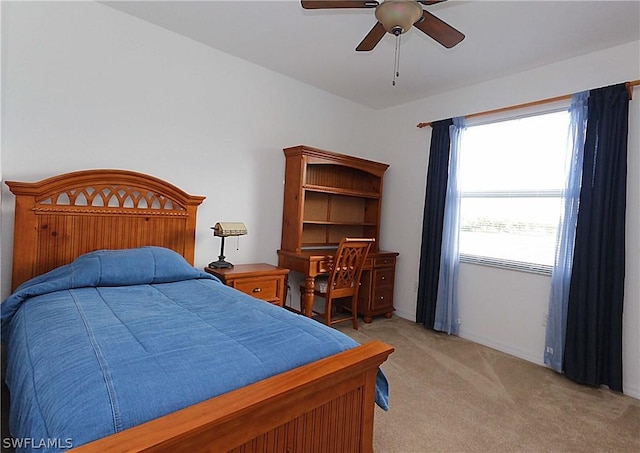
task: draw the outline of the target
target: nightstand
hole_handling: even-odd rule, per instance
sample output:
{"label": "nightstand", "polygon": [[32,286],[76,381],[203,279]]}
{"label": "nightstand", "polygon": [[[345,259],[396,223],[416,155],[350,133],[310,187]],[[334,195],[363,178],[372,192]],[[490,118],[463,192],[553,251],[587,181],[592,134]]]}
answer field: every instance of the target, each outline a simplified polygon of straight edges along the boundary
{"label": "nightstand", "polygon": [[207,267],[204,268],[205,271],[217,277],[225,284],[238,290],[254,297],[282,307],[285,301],[287,293],[287,281],[289,270],[287,269],[263,263],[256,263],[252,264],[238,264],[231,268],[216,269]]}

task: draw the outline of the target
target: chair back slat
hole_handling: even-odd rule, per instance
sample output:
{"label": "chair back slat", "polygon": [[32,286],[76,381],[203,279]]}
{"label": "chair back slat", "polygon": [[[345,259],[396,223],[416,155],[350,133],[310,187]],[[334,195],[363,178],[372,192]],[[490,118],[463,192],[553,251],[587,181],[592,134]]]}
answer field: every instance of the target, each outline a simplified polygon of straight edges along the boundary
{"label": "chair back slat", "polygon": [[[374,238],[343,238],[340,242],[334,258],[329,266],[328,279],[325,285],[316,283],[314,294],[325,299],[325,313],[313,310],[313,313],[324,316],[325,324],[330,325],[343,321],[352,320],[354,329],[358,329],[357,305],[360,280],[363,269],[370,249],[375,240]],[[334,306],[334,301],[343,298],[351,298],[350,306],[341,306],[351,312],[351,316],[337,319],[332,318],[332,313]],[[305,290],[301,285],[301,293]]]}
{"label": "chair back slat", "polygon": [[354,294],[357,288],[367,256],[374,239],[370,238],[343,238],[340,243],[331,267],[328,284],[328,290],[332,292],[333,297],[345,297]]}

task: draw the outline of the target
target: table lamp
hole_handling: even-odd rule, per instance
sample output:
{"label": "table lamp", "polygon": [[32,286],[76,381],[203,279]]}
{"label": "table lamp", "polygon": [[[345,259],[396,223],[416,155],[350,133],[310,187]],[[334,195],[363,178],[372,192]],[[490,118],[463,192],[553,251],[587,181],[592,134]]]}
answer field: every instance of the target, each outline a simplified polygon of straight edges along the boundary
{"label": "table lamp", "polygon": [[212,228],[215,236],[221,237],[221,247],[220,254],[217,261],[212,262],[207,265],[211,268],[232,268],[234,265],[226,261],[225,262],[224,249],[225,238],[232,236],[241,236],[247,234],[247,228],[242,222],[218,222]]}

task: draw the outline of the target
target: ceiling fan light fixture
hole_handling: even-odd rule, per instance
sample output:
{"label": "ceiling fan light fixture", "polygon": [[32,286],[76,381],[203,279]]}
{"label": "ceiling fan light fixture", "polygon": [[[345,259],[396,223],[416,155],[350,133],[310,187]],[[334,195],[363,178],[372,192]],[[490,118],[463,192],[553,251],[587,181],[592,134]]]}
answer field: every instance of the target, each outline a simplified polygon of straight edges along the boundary
{"label": "ceiling fan light fixture", "polygon": [[375,17],[383,26],[386,31],[394,35],[398,35],[407,31],[422,17],[423,10],[416,0],[385,0],[375,9]]}

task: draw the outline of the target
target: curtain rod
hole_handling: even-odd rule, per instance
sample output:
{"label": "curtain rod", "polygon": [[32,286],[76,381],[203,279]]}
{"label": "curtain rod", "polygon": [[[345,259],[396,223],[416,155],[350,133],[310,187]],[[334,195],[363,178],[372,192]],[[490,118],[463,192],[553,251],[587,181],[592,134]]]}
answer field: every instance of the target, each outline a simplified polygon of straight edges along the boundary
{"label": "curtain rod", "polygon": [[[525,103],[481,112],[465,115],[467,119],[475,117],[498,113],[535,106],[570,99],[572,95],[562,95],[564,96],[559,96],[542,100]],[[632,98],[633,87],[640,85],[640,80],[635,80],[625,83],[629,96],[630,101]],[[432,122],[423,122],[416,125],[419,128],[423,128],[432,125]]]}

